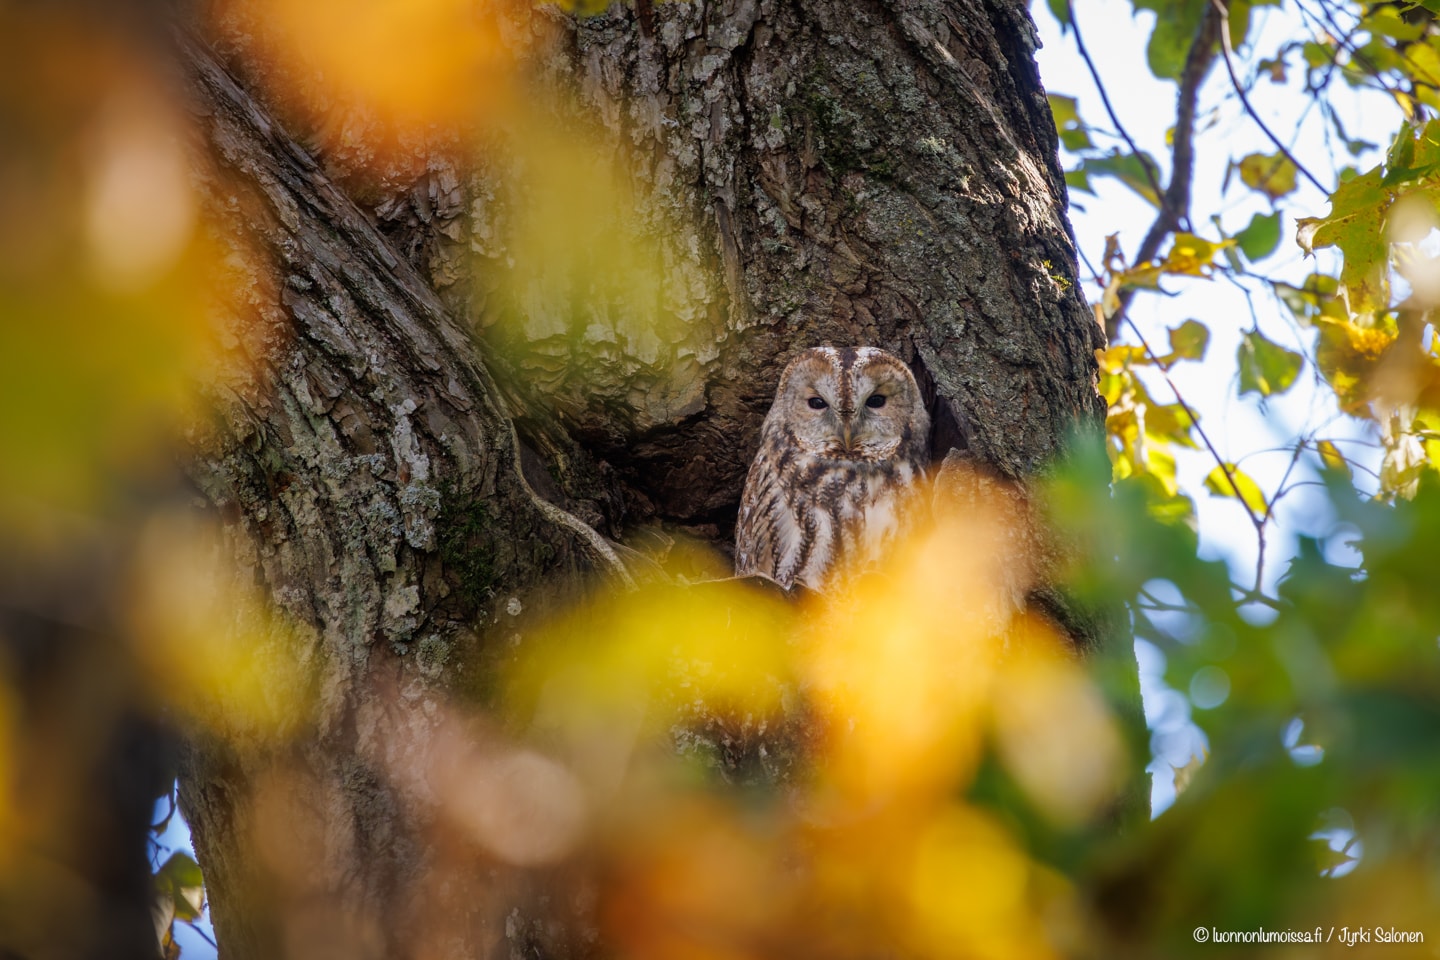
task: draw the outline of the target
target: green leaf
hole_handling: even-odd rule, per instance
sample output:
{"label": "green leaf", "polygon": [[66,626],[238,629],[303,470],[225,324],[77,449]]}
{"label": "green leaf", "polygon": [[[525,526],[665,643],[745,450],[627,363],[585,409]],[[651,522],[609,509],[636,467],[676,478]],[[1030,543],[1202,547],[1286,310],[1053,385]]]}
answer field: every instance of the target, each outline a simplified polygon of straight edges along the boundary
{"label": "green leaf", "polygon": [[1231,41],[1232,47],[1239,49],[1247,41],[1251,20],[1251,12],[1253,7],[1264,6],[1280,6],[1280,0],[1232,0],[1229,4],[1229,16]]}
{"label": "green leaf", "polygon": [[1256,330],[1244,335],[1237,352],[1240,375],[1240,393],[1257,392],[1266,397],[1285,392],[1295,381],[1303,362],[1302,355],[1271,342]]}
{"label": "green leaf", "polygon": [[1071,24],[1071,20],[1069,6],[1067,0],[1047,0],[1047,5],[1050,11],[1062,27],[1062,36]]}
{"label": "green leaf", "polygon": [[1066,149],[1072,151],[1091,149],[1094,145],[1089,136],[1087,127],[1079,116],[1076,98],[1050,93],[1048,100],[1058,136]]}
{"label": "green leaf", "polygon": [[1276,293],[1292,312],[1298,321],[1308,325],[1325,310],[1326,306],[1337,295],[1339,283],[1335,277],[1323,274],[1316,273],[1310,275],[1301,286],[1297,287],[1281,282],[1274,282],[1273,287]]}
{"label": "green leaf", "polygon": [[[1158,166],[1149,154],[1123,154],[1116,152],[1106,156],[1087,159],[1076,169],[1083,169],[1089,176],[1107,176],[1116,178],[1157,208],[1162,206],[1154,185],[1158,181]],[[1147,178],[1146,171],[1147,167],[1154,176]]]}
{"label": "green leaf", "polygon": [[1413,129],[1409,123],[1402,123],[1401,127],[1387,152],[1384,175],[1380,181],[1383,186],[1394,186],[1405,182],[1413,178],[1416,172],[1416,142]]}
{"label": "green leaf", "polygon": [[1047,97],[1057,132],[1063,132],[1067,126],[1076,125],[1079,121],[1077,98],[1051,93]]}
{"label": "green leaf", "polygon": [[1345,257],[1340,279],[1348,291],[1351,309],[1358,312],[1374,309],[1384,301],[1385,273],[1388,262],[1388,248],[1383,235],[1384,216],[1390,202],[1390,193],[1382,183],[1382,168],[1377,168],[1341,183],[1331,196],[1332,213],[1324,218],[1304,218],[1297,220],[1297,242],[1306,253],[1332,245],[1338,246]]}
{"label": "green leaf", "polygon": [[1201,19],[1208,6],[1208,0],[1134,0],[1134,10],[1153,10],[1156,14],[1156,23],[1146,50],[1148,64],[1155,77],[1164,80],[1179,80]]}
{"label": "green leaf", "polygon": [[1091,149],[1095,146],[1089,137],[1088,131],[1082,128],[1061,131],[1060,140],[1065,149],[1074,152]]}
{"label": "green leaf", "polygon": [[1239,160],[1238,167],[1242,181],[1253,189],[1264,194],[1273,201],[1294,191],[1297,186],[1297,167],[1283,154],[1252,153]]}
{"label": "green leaf", "polygon": [[1331,213],[1325,218],[1305,218],[1297,222],[1297,234],[1304,239],[1300,244],[1307,254],[1315,249],[1338,244],[1344,249],[1342,240],[1348,236],[1346,226],[1353,219],[1373,217],[1378,227],[1380,216],[1389,199],[1389,193],[1382,184],[1382,168],[1376,167],[1371,170],[1342,182],[1331,196]]}
{"label": "green leaf", "polygon": [[1359,28],[1373,34],[1407,42],[1411,42],[1419,38],[1424,32],[1424,25],[1407,23],[1394,7],[1375,5],[1359,24]]}
{"label": "green leaf", "polygon": [[1415,78],[1432,87],[1440,83],[1440,53],[1430,42],[1409,44],[1405,49],[1406,64]]}
{"label": "green leaf", "polygon": [[1416,140],[1413,161],[1417,167],[1432,171],[1440,161],[1440,118],[1428,122]]}
{"label": "green leaf", "polygon": [[204,890],[202,873],[197,863],[188,855],[178,851],[170,857],[154,875],[156,892],[173,900],[175,918],[181,920],[194,920],[200,917],[204,904]]}
{"label": "green leaf", "polygon": [[1334,53],[1332,47],[1314,42],[1308,41],[1301,46],[1301,54],[1308,67],[1315,69],[1328,66],[1334,60]]}
{"label": "green leaf", "polygon": [[1374,167],[1355,177],[1349,178],[1331,194],[1331,216],[1325,217],[1326,220],[1332,220],[1358,213],[1367,212],[1385,201],[1391,194],[1381,186],[1381,174],[1380,167]]}
{"label": "green leaf", "polygon": [[1257,483],[1234,464],[1226,462],[1223,466],[1216,466],[1207,476],[1204,482],[1205,487],[1214,495],[1240,499],[1255,516],[1264,516],[1267,510],[1267,503]]}
{"label": "green leaf", "polygon": [[1204,357],[1208,344],[1210,333],[1205,325],[1194,319],[1188,319],[1179,326],[1168,331],[1168,335],[1172,353],[1178,359],[1200,360]]}
{"label": "green leaf", "polygon": [[1090,183],[1088,173],[1083,164],[1075,169],[1065,172],[1065,182],[1069,188],[1094,195],[1095,191]]}
{"label": "green leaf", "polygon": [[1147,509],[1150,516],[1162,523],[1184,526],[1194,529],[1197,524],[1193,500],[1185,495],[1179,494],[1169,498],[1152,497],[1147,500]]}
{"label": "green leaf", "polygon": [[1254,215],[1248,225],[1234,236],[1235,241],[1247,259],[1253,263],[1272,254],[1278,246],[1281,233],[1281,215],[1278,211],[1268,215]]}

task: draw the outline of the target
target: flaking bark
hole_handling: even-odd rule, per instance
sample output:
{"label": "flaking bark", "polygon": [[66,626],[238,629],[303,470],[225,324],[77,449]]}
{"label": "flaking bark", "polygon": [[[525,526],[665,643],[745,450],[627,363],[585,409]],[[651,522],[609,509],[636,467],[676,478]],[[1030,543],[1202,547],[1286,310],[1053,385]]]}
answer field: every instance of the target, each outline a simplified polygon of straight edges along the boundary
{"label": "flaking bark", "polygon": [[[230,240],[233,300],[226,361],[207,386],[214,417],[193,432],[192,478],[224,521],[230,546],[243,568],[260,583],[296,636],[295,670],[309,674],[316,701],[281,742],[225,725],[191,745],[180,792],[209,885],[216,928],[229,956],[276,956],[287,933],[274,925],[283,905],[265,898],[314,899],[337,917],[397,916],[406,885],[425,873],[427,854],[420,840],[429,812],[411,808],[388,776],[405,748],[435,728],[435,662],[485,655],[472,642],[482,609],[551,575],[564,579],[586,569],[627,580],[610,543],[568,511],[539,497],[524,476],[517,434],[472,343],[415,270],[197,42],[180,41],[202,111],[204,131],[216,163],[211,197],[241,234]],[[302,794],[287,815],[295,836],[324,836],[313,874],[277,888],[256,865],[253,810],[258,783],[279,766],[298,772],[307,789],[281,784],[281,794]],[[450,918],[491,931],[501,924],[496,898],[477,897]],[[356,948],[391,950],[389,933]]]}

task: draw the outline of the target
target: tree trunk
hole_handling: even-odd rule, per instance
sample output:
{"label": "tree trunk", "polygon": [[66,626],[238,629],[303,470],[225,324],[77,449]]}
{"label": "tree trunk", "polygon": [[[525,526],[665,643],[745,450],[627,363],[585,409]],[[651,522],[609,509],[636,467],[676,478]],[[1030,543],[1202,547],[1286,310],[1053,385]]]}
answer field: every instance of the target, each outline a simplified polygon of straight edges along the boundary
{"label": "tree trunk", "polygon": [[[614,154],[664,278],[653,299],[639,304],[562,276],[517,283],[506,226],[524,202],[522,159],[496,135],[478,155],[420,149],[409,174],[366,184],[338,148],[313,155],[285,133],[254,83],[243,31],[218,32],[229,65],[192,40],[180,44],[213,164],[208,191],[227,232],[236,290],[224,368],[209,387],[215,416],[193,436],[192,475],[222,525],[226,549],[275,609],[305,712],[263,732],[231,716],[194,738],[186,754],[180,797],[204,868],[223,956],[266,957],[340,948],[355,956],[561,956],[595,949],[559,922],[580,894],[541,910],[546,895],[576,888],[554,868],[520,868],[436,842],[438,815],[419,754],[456,735],[447,703],[492,681],[519,611],[556,605],[585,574],[627,582],[638,571],[622,541],[688,534],[727,547],[743,480],[780,370],[796,349],[822,342],[881,345],[910,362],[932,403],[936,460],[952,449],[1002,477],[1023,482],[1057,457],[1077,426],[1095,436],[1103,417],[1093,352],[1103,339],[1080,294],[1054,129],[1033,60],[1035,36],[1025,5],[1014,0],[825,0],[806,4],[724,0],[647,5],[647,29],[625,8],[582,21],[523,7],[503,11],[537,84],[557,97],[555,112]],[[1095,643],[1094,628],[1060,613],[1080,648]]]}

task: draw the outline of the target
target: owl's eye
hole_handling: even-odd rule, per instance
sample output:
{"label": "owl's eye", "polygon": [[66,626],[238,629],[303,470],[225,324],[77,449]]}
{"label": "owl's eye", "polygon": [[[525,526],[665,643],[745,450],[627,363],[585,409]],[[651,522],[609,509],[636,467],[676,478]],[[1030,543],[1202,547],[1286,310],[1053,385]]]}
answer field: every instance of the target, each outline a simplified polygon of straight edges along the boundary
{"label": "owl's eye", "polygon": [[817,396],[809,398],[808,404],[811,409],[818,410],[826,409],[828,405],[825,400]]}
{"label": "owl's eye", "polygon": [[877,394],[872,394],[866,401],[866,406],[873,409],[877,409],[882,408],[885,404],[887,399],[885,395]]}

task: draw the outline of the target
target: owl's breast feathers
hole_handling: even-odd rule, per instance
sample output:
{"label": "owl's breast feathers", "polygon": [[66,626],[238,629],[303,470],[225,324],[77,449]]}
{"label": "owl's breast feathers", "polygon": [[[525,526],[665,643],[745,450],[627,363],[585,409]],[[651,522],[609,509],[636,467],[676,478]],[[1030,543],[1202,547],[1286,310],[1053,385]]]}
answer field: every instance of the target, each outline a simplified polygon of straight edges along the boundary
{"label": "owl's breast feathers", "polygon": [[[901,532],[913,509],[909,501],[922,471],[917,460],[853,460],[800,452],[793,444],[763,445],[748,476],[737,528],[736,572],[740,575],[763,573],[787,588],[798,582],[821,591],[839,574],[853,572],[879,561],[887,545]],[[766,448],[780,450],[772,463]]]}
{"label": "owl's breast feathers", "polygon": [[783,370],[773,403],[761,427],[760,447],[748,475],[736,531],[736,574],[764,574],[788,588],[798,582],[820,591],[840,577],[877,562],[888,545],[914,516],[914,491],[928,457],[929,419],[918,384],[903,360],[878,348],[820,346],[798,352]]}

